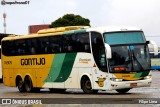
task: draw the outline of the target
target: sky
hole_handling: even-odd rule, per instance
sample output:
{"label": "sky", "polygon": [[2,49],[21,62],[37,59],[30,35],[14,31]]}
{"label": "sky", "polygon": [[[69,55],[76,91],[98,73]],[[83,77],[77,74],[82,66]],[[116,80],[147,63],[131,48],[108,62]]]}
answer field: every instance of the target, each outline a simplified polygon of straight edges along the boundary
{"label": "sky", "polygon": [[7,33],[14,34],[28,34],[28,26],[31,25],[45,24],[49,24],[60,17],[61,17],[66,14],[73,14],[80,15],[85,18],[88,18],[92,27],[101,26],[133,26],[137,27],[142,28],[147,39],[147,40],[151,40],[155,41],[160,47],[160,4],[160,0],[5,0],[7,2],[24,2],[26,1],[27,4],[13,4],[11,5],[7,4],[4,6],[0,4],[0,32],[2,33],[4,32],[3,23],[3,16],[4,10],[7,14],[7,19],[6,17],[7,27]]}

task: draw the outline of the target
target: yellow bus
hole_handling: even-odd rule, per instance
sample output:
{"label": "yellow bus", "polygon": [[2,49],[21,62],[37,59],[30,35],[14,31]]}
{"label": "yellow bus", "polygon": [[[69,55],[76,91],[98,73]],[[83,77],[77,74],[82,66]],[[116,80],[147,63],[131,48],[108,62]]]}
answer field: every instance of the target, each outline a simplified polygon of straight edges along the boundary
{"label": "yellow bus", "polygon": [[49,88],[51,92],[57,91],[62,92],[68,89],[82,89],[86,93],[96,93],[100,90],[115,90],[120,93],[127,93],[130,89],[140,87],[147,87],[151,85],[150,64],[151,64],[149,54],[147,43],[143,32],[141,29],[133,27],[98,27],[92,28],[85,26],[69,26],[67,27],[63,27],[40,30],[37,34],[26,35],[5,37],[2,41],[2,66],[4,86],[5,84],[7,86],[18,87],[20,92],[27,92],[38,91],[43,88]]}
{"label": "yellow bus", "polygon": [[[3,79],[2,73],[2,69],[1,64],[2,66],[1,61],[1,54],[0,57],[0,82],[3,82],[2,77]],[[6,36],[10,35],[12,34],[8,34],[0,33],[0,41],[3,39],[1,38],[8,37]],[[1,43],[0,44],[0,53],[1,51]]]}

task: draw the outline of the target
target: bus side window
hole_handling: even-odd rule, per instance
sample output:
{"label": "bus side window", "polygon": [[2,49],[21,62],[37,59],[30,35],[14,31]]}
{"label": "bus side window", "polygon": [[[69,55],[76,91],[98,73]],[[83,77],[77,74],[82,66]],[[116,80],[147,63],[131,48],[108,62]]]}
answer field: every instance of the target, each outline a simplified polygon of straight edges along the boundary
{"label": "bus side window", "polygon": [[38,41],[39,46],[37,47],[38,49],[38,53],[41,54],[48,54],[50,52],[48,51],[49,45],[49,41],[48,37],[42,37],[37,39]]}
{"label": "bus side window", "polygon": [[26,48],[27,46],[26,50],[26,52],[27,50],[26,55],[33,55],[37,53],[36,50],[37,47],[36,46],[37,42],[36,44],[36,39],[27,39],[26,42]]}
{"label": "bus side window", "polygon": [[78,52],[85,52],[90,53],[91,52],[90,49],[90,44],[89,37],[89,33],[80,33],[76,34],[77,38],[77,42],[76,43],[78,48]]}
{"label": "bus side window", "polygon": [[29,52],[30,50],[29,54],[36,54],[36,50],[34,46],[34,44],[31,40],[31,42],[28,48],[29,48]]}
{"label": "bus side window", "polygon": [[63,35],[63,52],[67,52],[65,53],[69,52],[73,52],[72,48],[73,44],[71,43],[73,42],[72,39],[72,35]]}
{"label": "bus side window", "polygon": [[61,39],[60,41],[61,37],[59,35],[57,36],[49,37],[50,42],[49,47],[49,53],[60,53],[61,51]]}
{"label": "bus side window", "polygon": [[90,49],[89,34],[90,33],[78,33],[76,34],[72,34],[62,35],[63,45],[63,52],[85,52],[89,53],[91,52]]}
{"label": "bus side window", "polygon": [[106,66],[107,68],[106,63],[107,65],[106,60],[105,49],[102,36],[101,34],[96,32],[92,32],[91,35],[92,49],[94,59],[96,63],[100,70],[105,71],[103,72],[107,72],[107,69]]}

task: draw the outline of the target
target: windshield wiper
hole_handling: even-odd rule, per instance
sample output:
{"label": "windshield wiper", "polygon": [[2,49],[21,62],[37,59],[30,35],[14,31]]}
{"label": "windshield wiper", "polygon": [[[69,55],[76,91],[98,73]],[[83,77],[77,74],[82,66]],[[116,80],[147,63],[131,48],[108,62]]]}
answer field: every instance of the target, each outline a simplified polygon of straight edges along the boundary
{"label": "windshield wiper", "polygon": [[131,49],[133,57],[133,58],[137,63],[141,71],[142,70],[143,72],[144,69],[141,64],[136,57],[133,51]]}

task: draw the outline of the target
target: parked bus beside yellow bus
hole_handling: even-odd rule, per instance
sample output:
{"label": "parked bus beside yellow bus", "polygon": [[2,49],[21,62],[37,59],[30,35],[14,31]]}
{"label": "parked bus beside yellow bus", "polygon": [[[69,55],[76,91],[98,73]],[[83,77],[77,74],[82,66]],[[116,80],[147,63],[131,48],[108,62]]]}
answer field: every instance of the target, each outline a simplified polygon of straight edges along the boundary
{"label": "parked bus beside yellow bus", "polygon": [[64,91],[70,88],[82,89],[86,93],[95,93],[99,90],[115,90],[121,93],[127,93],[130,89],[140,87],[147,87],[151,85],[150,64],[151,64],[149,54],[147,43],[143,32],[141,29],[133,27],[101,27],[91,28],[84,26],[71,26],[67,27],[54,28],[41,30],[36,34],[19,36],[13,36],[7,37],[2,40],[2,63],[3,77],[4,85],[9,86],[18,87],[20,92],[26,92],[38,91],[42,88],[48,88],[52,91]]}

